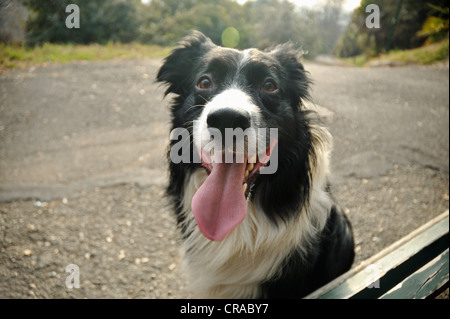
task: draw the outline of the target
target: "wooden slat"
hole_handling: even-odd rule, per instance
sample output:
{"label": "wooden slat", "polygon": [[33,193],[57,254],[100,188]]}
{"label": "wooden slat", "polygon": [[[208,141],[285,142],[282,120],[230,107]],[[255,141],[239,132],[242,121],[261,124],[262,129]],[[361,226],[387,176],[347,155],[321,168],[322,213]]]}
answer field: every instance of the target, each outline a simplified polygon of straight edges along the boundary
{"label": "wooden slat", "polygon": [[[318,290],[306,297],[307,299],[326,298],[339,298],[343,299],[355,297],[368,298],[376,298],[388,291],[396,284],[415,271],[448,247],[449,211],[445,212],[403,238],[362,263]],[[374,283],[374,288],[366,289]],[[430,259],[430,253],[435,255]],[[397,278],[400,276],[406,276],[402,278]]]}
{"label": "wooden slat", "polygon": [[413,274],[397,285],[381,297],[379,299],[424,299],[431,295],[436,291],[440,290],[443,286],[447,284],[449,280],[449,248],[446,251],[435,258]]}

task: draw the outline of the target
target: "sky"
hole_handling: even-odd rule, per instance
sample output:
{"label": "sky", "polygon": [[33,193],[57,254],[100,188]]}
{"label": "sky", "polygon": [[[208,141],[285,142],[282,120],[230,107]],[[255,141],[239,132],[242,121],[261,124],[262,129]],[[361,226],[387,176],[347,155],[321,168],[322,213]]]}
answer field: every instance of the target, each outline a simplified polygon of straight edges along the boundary
{"label": "sky", "polygon": [[[312,7],[319,6],[326,1],[324,0],[288,0],[290,1],[297,5],[302,6]],[[351,11],[359,6],[361,2],[361,0],[344,0],[344,7],[345,11]],[[242,4],[248,1],[249,0],[237,0],[237,2]]]}

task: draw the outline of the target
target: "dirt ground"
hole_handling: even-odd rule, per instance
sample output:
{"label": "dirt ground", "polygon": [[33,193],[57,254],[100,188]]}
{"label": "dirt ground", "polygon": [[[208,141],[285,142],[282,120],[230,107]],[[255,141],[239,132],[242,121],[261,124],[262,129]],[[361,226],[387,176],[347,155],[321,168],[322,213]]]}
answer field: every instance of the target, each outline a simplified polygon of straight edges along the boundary
{"label": "dirt ground", "polygon": [[[182,254],[179,248],[178,233],[164,194],[167,179],[165,153],[168,137],[168,99],[162,100],[163,88],[154,84],[154,78],[161,61],[157,60],[75,63],[11,71],[0,76],[0,298],[190,298],[192,294],[181,267]],[[335,139],[335,151],[333,157],[333,192],[344,208],[353,224],[356,241],[356,265],[449,208],[448,143],[448,67],[417,67],[369,69],[346,68],[309,64],[307,68],[315,81],[313,93],[316,102],[329,111],[326,120]],[[71,289],[66,286],[66,267],[72,264],[79,266],[80,287]]]}

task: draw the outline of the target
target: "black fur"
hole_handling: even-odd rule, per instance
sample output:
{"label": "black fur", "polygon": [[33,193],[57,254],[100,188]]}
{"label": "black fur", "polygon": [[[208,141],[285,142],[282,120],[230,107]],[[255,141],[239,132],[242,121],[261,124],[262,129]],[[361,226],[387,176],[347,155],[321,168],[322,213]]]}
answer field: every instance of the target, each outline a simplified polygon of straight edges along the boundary
{"label": "black fur", "polygon": [[353,262],[354,256],[352,228],[347,218],[340,210],[339,206],[334,206],[331,211],[325,228],[313,244],[317,246],[310,251],[306,257],[298,251],[294,252],[284,261],[281,275],[270,279],[266,282],[262,284],[262,293],[264,297],[273,299],[282,298],[286,299],[293,298],[300,298],[305,296],[324,285],[349,269]]}

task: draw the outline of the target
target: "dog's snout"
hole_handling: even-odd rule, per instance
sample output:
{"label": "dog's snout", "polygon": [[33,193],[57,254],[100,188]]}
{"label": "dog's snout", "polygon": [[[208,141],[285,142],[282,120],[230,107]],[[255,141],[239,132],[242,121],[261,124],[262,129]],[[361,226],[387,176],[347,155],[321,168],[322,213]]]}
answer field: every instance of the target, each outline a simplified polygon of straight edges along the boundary
{"label": "dog's snout", "polygon": [[249,128],[251,124],[250,115],[247,111],[243,110],[238,110],[230,108],[219,108],[221,109],[215,110],[208,114],[207,119],[208,128],[214,128],[219,129],[223,134],[226,128],[236,129],[237,128],[241,128],[243,131]]}

